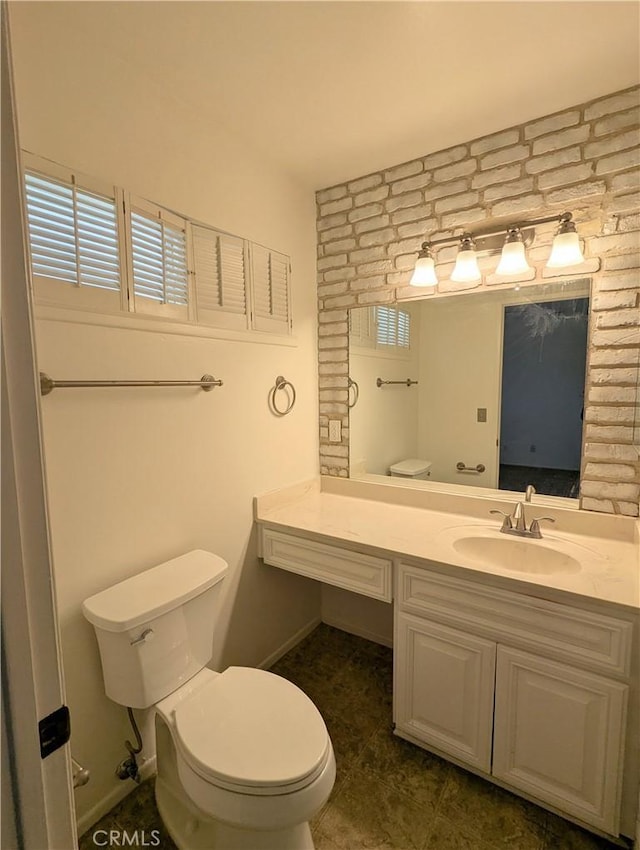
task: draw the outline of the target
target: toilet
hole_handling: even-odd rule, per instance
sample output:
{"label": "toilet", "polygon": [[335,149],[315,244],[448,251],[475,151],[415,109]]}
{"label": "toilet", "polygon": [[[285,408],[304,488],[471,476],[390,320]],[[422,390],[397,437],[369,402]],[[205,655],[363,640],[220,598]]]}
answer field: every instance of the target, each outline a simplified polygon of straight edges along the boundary
{"label": "toilet", "polygon": [[314,850],[309,821],[326,802],[334,784],[336,768],[332,744],[323,719],[312,701],[295,684],[264,670],[233,666],[220,673],[209,669],[215,623],[227,564],[219,556],[197,549],[145,571],[83,601],[83,613],[95,629],[100,652],[106,695],[120,705],[155,710],[157,764],[156,799],[162,820],[180,850]]}
{"label": "toilet", "polygon": [[391,477],[398,477],[416,480],[425,480],[430,477],[432,463],[426,460],[412,458],[400,461],[390,466],[389,471]]}

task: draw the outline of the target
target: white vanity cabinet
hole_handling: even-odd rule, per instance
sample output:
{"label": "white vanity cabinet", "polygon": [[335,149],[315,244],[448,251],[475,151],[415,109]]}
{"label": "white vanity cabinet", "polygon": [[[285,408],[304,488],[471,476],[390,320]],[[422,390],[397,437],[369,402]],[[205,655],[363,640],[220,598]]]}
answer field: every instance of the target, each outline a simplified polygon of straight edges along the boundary
{"label": "white vanity cabinet", "polygon": [[401,562],[398,567],[394,677],[394,718],[397,734],[424,745],[587,824],[614,835],[618,833],[630,667],[632,626],[629,622],[427,570],[422,566]]}
{"label": "white vanity cabinet", "polygon": [[[472,770],[494,782],[596,830],[614,836],[633,833],[637,805],[640,733],[638,615],[631,606],[620,607],[578,591],[571,597],[544,584],[529,585],[427,557],[410,556],[397,551],[402,516],[396,514],[386,547],[382,535],[372,535],[378,545],[366,545],[366,524],[349,515],[342,521],[343,501],[309,529],[309,516],[304,513],[305,528],[297,528],[295,516],[280,524],[260,523],[260,553],[265,563],[384,602],[394,601],[394,720],[396,734]],[[610,560],[610,586],[623,579]],[[349,527],[349,538],[329,533],[342,524]],[[583,592],[588,580],[583,575],[579,587]],[[356,528],[362,540],[351,539]]]}

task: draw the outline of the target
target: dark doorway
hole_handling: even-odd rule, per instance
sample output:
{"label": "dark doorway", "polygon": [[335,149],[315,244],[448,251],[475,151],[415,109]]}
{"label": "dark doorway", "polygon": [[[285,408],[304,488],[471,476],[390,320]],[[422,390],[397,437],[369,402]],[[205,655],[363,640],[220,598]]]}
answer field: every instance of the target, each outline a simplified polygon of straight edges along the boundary
{"label": "dark doorway", "polygon": [[549,495],[578,497],[582,435],[589,299],[585,298],[539,302],[505,307],[504,326],[500,440],[499,488],[523,492],[528,484],[533,484],[537,492]]}

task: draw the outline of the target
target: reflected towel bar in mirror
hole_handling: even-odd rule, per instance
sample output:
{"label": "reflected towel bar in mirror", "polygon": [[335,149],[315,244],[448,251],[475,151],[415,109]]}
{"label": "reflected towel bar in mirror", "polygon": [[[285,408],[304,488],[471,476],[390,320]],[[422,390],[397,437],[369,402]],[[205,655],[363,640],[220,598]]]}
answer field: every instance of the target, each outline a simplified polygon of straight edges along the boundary
{"label": "reflected towel bar in mirror", "polygon": [[408,387],[415,384],[418,384],[418,381],[408,378],[405,380],[396,380],[388,381],[381,379],[379,376],[376,381],[376,385],[380,388],[384,385],[398,384],[405,385]]}
{"label": "reflected towel bar in mirror", "polygon": [[485,472],[486,468],[484,464],[480,463],[473,467],[468,466],[463,462],[458,462],[456,465],[456,469],[461,472],[466,472],[481,473]]}
{"label": "reflected towel bar in mirror", "polygon": [[41,395],[47,395],[57,388],[100,387],[169,387],[196,386],[207,392],[214,387],[223,386],[223,381],[205,373],[200,380],[191,381],[181,380],[111,380],[104,381],[96,380],[80,380],[76,381],[60,380],[53,380],[47,373],[40,372],[40,387]]}

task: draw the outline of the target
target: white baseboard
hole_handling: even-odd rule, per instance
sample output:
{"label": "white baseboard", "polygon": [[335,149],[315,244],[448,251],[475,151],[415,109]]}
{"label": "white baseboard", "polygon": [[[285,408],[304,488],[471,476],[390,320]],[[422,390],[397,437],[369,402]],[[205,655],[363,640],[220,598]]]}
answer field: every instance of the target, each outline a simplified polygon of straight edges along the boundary
{"label": "white baseboard", "polygon": [[268,669],[287,653],[291,649],[299,643],[317,627],[321,622],[320,617],[315,617],[299,630],[289,639],[276,650],[266,657],[263,661],[256,665],[260,669]]}
{"label": "white baseboard", "polygon": [[[121,781],[106,795],[90,809],[77,819],[78,836],[82,836],[87,831],[137,787],[132,781],[127,779]],[[155,755],[142,762],[139,766],[140,776],[143,781],[154,775],[156,771],[156,759]],[[82,793],[81,788],[78,793]]]}
{"label": "white baseboard", "polygon": [[370,630],[365,629],[348,622],[343,621],[339,619],[323,615],[322,622],[328,625],[387,647],[392,648],[393,642],[388,636],[379,634]]}

